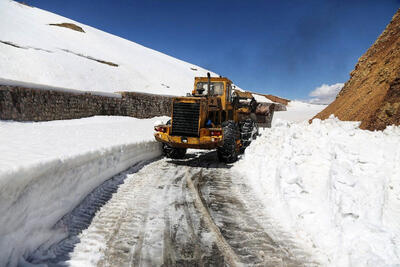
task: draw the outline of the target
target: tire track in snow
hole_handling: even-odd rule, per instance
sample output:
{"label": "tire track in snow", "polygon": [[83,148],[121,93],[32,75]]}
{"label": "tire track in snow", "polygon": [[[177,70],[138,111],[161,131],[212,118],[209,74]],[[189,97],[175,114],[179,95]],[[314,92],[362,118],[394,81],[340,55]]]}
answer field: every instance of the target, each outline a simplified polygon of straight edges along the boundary
{"label": "tire track in snow", "polygon": [[[195,204],[197,208],[200,212],[206,222],[206,226],[215,236],[217,248],[222,252],[227,263],[231,266],[238,266],[240,262],[238,257],[227,242],[221,233],[219,229],[215,224],[207,209],[206,209],[195,185],[192,180],[192,175],[186,175],[186,181],[189,188],[192,192],[195,197]],[[201,177],[201,170],[197,175]]]}
{"label": "tire track in snow", "polygon": [[[204,207],[206,207],[212,219],[214,224],[218,226],[222,235],[242,264],[254,266],[318,266],[317,262],[313,261],[312,257],[297,246],[294,238],[288,233],[284,233],[275,225],[269,222],[269,218],[263,213],[264,207],[254,198],[250,188],[241,182],[240,177],[226,170],[221,170],[217,172],[210,170],[204,170],[201,176],[198,177],[198,191]],[[271,228],[265,228],[266,221]]]}
{"label": "tire track in snow", "polygon": [[67,262],[72,266],[238,266],[244,265],[259,266],[315,266],[310,256],[295,247],[289,234],[281,233],[271,224],[271,229],[266,229],[264,223],[267,219],[256,199],[251,198],[251,190],[243,184],[229,170],[229,166],[217,163],[215,152],[190,154],[183,160],[174,160],[162,159],[146,166],[136,173],[129,175],[110,200],[99,210],[88,229],[84,230],[79,237],[80,241],[70,254],[71,260]]}
{"label": "tire track in snow", "polygon": [[[160,219],[158,214],[151,213],[151,203],[157,200],[153,199],[159,194],[161,190],[158,186],[161,177],[157,176],[153,177],[150,172],[149,174],[145,172],[139,179],[131,179],[127,180],[122,189],[113,201],[115,202],[115,207],[123,203],[127,214],[122,220],[121,226],[115,232],[106,247],[104,259],[100,261],[98,265],[103,266],[116,265],[120,266],[129,265],[135,266],[151,264],[153,260],[146,255],[146,249],[155,250],[154,254],[160,251],[160,247],[148,248],[148,242],[146,239],[146,232],[151,228],[151,224]],[[157,262],[156,257],[153,261]]]}
{"label": "tire track in snow", "polygon": [[67,261],[69,258],[68,254],[73,251],[75,245],[80,242],[78,235],[90,225],[96,213],[103,205],[109,201],[120,185],[128,175],[138,171],[152,161],[144,161],[134,165],[127,170],[117,175],[106,181],[100,186],[93,190],[73,211],[66,215],[54,226],[54,230],[64,232],[66,233],[61,234],[61,239],[58,243],[52,244],[45,243],[32,253],[26,260],[35,264],[46,263],[50,266],[57,266],[59,262]]}

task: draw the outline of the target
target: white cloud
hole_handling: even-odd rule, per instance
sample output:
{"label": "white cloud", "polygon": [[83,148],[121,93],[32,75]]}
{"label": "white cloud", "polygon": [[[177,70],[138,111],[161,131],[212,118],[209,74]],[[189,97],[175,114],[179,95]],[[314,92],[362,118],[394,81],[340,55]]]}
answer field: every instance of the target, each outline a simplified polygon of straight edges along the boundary
{"label": "white cloud", "polygon": [[309,100],[309,103],[322,104],[329,104],[334,101],[336,96],[343,87],[345,83],[337,83],[332,85],[324,84],[318,87],[309,94],[309,96],[313,97]]}

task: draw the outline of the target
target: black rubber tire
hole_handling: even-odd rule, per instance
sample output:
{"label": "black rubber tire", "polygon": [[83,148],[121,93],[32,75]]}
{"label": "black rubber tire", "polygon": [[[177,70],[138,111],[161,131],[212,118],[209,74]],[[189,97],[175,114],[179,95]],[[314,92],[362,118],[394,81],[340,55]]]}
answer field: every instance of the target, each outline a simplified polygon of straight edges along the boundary
{"label": "black rubber tire", "polygon": [[172,147],[167,144],[163,144],[162,150],[163,148],[163,154],[168,158],[176,159],[180,159],[184,158],[187,150],[186,148],[176,148]]}
{"label": "black rubber tire", "polygon": [[217,153],[219,161],[226,163],[232,163],[236,161],[238,159],[239,149],[236,141],[239,140],[240,133],[237,124],[233,121],[227,121],[223,123],[222,122],[223,134],[223,145],[217,148]]}
{"label": "black rubber tire", "polygon": [[251,144],[252,140],[255,140],[259,134],[258,127],[257,123],[250,118],[240,122],[240,129],[242,146],[240,150],[242,154],[246,148]]}

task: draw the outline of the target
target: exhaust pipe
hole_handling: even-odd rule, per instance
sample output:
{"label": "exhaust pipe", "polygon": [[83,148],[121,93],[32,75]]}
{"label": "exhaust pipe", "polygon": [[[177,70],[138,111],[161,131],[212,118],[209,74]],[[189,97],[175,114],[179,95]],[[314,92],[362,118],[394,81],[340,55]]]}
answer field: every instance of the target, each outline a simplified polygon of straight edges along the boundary
{"label": "exhaust pipe", "polygon": [[208,83],[207,81],[208,86],[206,87],[208,87],[207,94],[209,97],[211,94],[211,87],[210,74],[208,71],[207,73]]}

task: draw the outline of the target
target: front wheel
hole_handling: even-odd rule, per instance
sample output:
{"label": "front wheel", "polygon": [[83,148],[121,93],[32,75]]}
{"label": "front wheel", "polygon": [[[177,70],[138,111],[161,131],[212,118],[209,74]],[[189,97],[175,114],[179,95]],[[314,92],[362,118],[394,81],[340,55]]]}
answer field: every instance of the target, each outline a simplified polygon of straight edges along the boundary
{"label": "front wheel", "polygon": [[243,153],[245,149],[249,146],[252,141],[256,139],[259,134],[259,131],[257,123],[250,118],[240,122],[241,141],[243,146],[242,145],[241,152]]}
{"label": "front wheel", "polygon": [[227,121],[222,124],[223,132],[223,145],[217,148],[217,153],[219,161],[227,163],[231,163],[235,162],[238,158],[239,149],[238,148],[237,142],[239,139],[239,131],[237,125],[234,121]]}
{"label": "front wheel", "polygon": [[168,158],[176,159],[180,159],[184,158],[185,155],[187,150],[186,148],[176,148],[172,147],[167,144],[163,144],[162,148],[163,150],[163,154]]}

